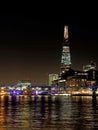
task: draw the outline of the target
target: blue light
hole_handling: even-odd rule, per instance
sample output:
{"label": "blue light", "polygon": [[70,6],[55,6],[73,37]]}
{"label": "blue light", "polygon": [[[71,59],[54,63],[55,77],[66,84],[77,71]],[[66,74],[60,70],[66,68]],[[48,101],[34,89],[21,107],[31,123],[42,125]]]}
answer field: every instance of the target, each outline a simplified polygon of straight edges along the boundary
{"label": "blue light", "polygon": [[51,90],[51,94],[56,94],[57,93],[56,90]]}
{"label": "blue light", "polygon": [[7,90],[7,92],[11,95],[20,95],[22,92],[22,90],[17,90],[13,89],[15,90]]}

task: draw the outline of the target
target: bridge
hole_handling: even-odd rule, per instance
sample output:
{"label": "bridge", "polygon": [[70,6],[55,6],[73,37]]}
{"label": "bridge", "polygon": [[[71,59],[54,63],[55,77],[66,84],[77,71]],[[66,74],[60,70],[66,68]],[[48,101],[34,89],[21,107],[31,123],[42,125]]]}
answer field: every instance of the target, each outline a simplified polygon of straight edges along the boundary
{"label": "bridge", "polygon": [[14,94],[18,95],[22,94],[23,95],[31,95],[46,94],[65,94],[63,93],[67,94],[65,93],[70,94],[91,94],[96,95],[98,92],[98,88],[97,90],[98,86],[97,85],[85,86],[65,86],[51,85],[35,84],[0,84],[0,95],[5,94],[16,95]]}

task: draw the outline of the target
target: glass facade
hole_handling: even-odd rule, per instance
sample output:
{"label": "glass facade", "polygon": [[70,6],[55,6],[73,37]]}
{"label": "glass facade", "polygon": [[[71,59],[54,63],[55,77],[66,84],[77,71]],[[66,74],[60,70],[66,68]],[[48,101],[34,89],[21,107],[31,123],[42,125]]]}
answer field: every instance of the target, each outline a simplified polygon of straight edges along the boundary
{"label": "glass facade", "polygon": [[71,63],[71,58],[70,53],[69,46],[63,46],[62,55],[61,60],[61,64],[68,65],[72,64]]}

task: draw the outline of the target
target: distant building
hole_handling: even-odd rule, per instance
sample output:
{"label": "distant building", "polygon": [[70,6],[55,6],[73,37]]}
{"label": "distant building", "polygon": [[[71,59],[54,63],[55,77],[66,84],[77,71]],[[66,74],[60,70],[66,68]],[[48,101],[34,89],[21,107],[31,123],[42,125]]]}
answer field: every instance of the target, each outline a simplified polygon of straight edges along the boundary
{"label": "distant building", "polygon": [[53,83],[53,81],[58,80],[58,76],[59,78],[58,74],[49,74],[49,85],[52,85]]}
{"label": "distant building", "polygon": [[19,87],[22,89],[26,89],[27,87],[31,86],[31,80],[22,80],[18,82],[17,85]]}
{"label": "distant building", "polygon": [[95,64],[92,60],[91,63],[87,65],[84,65],[83,67],[83,71],[86,72],[90,70],[96,70],[96,62]]}

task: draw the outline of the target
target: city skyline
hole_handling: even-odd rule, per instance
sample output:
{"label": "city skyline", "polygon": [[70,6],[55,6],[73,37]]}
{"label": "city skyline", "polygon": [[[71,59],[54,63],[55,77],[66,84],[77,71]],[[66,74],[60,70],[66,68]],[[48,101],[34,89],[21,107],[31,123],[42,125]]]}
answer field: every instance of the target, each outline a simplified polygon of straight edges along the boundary
{"label": "city skyline", "polygon": [[0,26],[0,78],[0,83],[7,83],[18,82],[18,80],[31,79],[32,83],[43,84],[43,83],[47,84],[48,82],[48,74],[53,73],[60,73],[61,57],[62,45],[64,30],[64,26],[68,24],[69,32],[69,36],[70,48],[72,64],[72,68],[78,70],[82,70],[82,66],[90,63],[91,60],[95,60],[98,69],[98,59],[97,55],[98,55],[97,51],[98,43],[97,34],[98,32],[96,24],[92,23],[93,24],[85,22],[85,24],[81,22],[82,23],[79,22],[71,21],[65,17],[65,19],[61,20],[34,20],[32,16],[25,16],[22,14],[14,14],[14,16],[12,12],[12,14],[5,14],[1,17]]}

